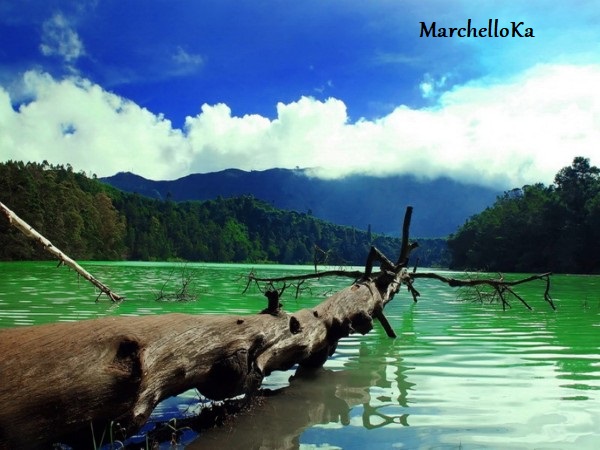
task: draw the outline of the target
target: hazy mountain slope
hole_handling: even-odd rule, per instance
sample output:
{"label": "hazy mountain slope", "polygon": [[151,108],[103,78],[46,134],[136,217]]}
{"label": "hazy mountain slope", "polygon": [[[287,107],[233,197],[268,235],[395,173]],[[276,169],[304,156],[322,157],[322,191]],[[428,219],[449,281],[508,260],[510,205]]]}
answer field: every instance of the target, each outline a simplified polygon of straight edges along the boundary
{"label": "hazy mountain slope", "polygon": [[440,237],[449,235],[470,216],[479,212],[492,204],[500,192],[476,185],[460,183],[447,178],[432,180],[420,180],[411,176],[376,177],[357,175],[335,180],[326,180],[308,177],[305,170],[274,169],[248,172],[235,169],[229,169],[224,171],[204,174],[193,174],[173,181],[152,181],[128,172],[123,172],[101,180],[122,190],[156,198],[170,198],[176,201],[213,199],[218,196],[229,197],[250,194],[279,208],[311,213],[315,216],[334,223],[366,229],[370,223],[373,232],[398,234],[406,206],[411,204],[415,209],[412,225],[412,235],[420,237]]}

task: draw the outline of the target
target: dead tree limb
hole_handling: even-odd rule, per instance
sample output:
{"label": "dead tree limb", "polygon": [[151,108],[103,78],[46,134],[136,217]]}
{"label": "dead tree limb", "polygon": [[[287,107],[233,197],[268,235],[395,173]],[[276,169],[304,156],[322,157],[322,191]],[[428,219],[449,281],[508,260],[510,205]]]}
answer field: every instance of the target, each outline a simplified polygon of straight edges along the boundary
{"label": "dead tree limb", "polygon": [[167,290],[171,283],[175,270],[172,271],[168,279],[163,284],[159,292],[155,292],[155,300],[160,302],[165,301],[187,302],[196,300],[197,296],[190,288],[194,280],[193,276],[186,272],[186,266],[184,266],[181,271],[181,276],[180,287],[173,292],[168,292]]}
{"label": "dead tree limb", "polygon": [[413,273],[409,275],[413,279],[424,278],[437,280],[446,284],[451,287],[467,287],[486,286],[491,287],[500,298],[503,308],[510,307],[510,303],[505,298],[504,293],[507,292],[511,294],[521,302],[524,306],[530,310],[532,309],[530,305],[512,289],[515,286],[537,280],[543,280],[546,284],[544,295],[544,299],[555,311],[556,307],[550,294],[550,280],[551,272],[550,272],[530,276],[525,278],[512,281],[506,281],[502,275],[497,279],[487,279],[483,278],[479,279],[463,279],[448,277],[435,273]]}
{"label": "dead tree limb", "polygon": [[[421,294],[414,286],[414,281],[418,279],[433,279],[441,282],[451,287],[466,287],[475,289],[482,286],[486,286],[493,289],[495,296],[498,296],[504,309],[512,307],[505,295],[506,292],[520,301],[527,309],[532,310],[532,308],[512,287],[533,281],[540,280],[545,281],[544,300],[556,311],[556,306],[550,294],[550,282],[551,272],[533,275],[518,280],[508,281],[501,276],[497,279],[489,278],[457,278],[449,277],[433,272],[409,272],[405,270],[400,277],[401,281],[407,288],[416,303]],[[373,265],[377,260],[383,261],[382,266],[385,270],[395,269],[393,264],[373,246],[369,255],[365,271],[347,271],[343,270],[325,271],[299,275],[293,275],[281,277],[257,277],[252,271],[248,276],[247,290],[251,282],[259,283],[263,282],[272,286],[276,283],[296,281],[302,281],[327,277],[347,277],[357,280],[367,278],[372,275]],[[476,297],[481,300],[484,296],[483,292],[477,290]],[[410,248],[416,248],[412,243]]]}
{"label": "dead tree limb", "polygon": [[0,211],[5,215],[8,220],[9,224],[13,226],[20,231],[27,237],[33,240],[39,244],[48,252],[59,260],[59,265],[64,264],[76,271],[77,273],[96,287],[103,293],[109,297],[111,301],[116,302],[123,300],[123,297],[114,292],[79,265],[76,261],[72,259],[56,247],[46,238],[37,231],[6,206],[0,202]]}
{"label": "dead tree limb", "polygon": [[258,277],[252,271],[247,278],[249,282],[248,285],[252,282],[266,282],[275,281],[279,282],[292,281],[297,281],[323,278],[330,277],[340,277],[351,278],[356,280],[363,277],[366,274],[362,271],[331,270],[317,272],[299,275],[292,275],[280,277]]}

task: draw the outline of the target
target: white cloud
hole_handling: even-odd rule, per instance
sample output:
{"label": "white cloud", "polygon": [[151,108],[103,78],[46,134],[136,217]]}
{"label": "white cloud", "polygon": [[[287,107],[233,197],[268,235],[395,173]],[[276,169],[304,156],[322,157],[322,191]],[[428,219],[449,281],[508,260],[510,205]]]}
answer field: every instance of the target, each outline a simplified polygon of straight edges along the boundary
{"label": "white cloud", "polygon": [[350,122],[344,102],[331,98],[323,102],[305,96],[289,104],[278,103],[275,120],[254,114],[236,118],[226,104],[203,105],[199,114],[187,118],[183,129],[174,129],[169,121],[86,80],[75,78],[58,81],[45,74],[28,72],[23,80],[33,100],[14,111],[8,92],[0,89],[0,158],[70,163],[78,170],[92,171],[103,177],[126,169],[154,179],[176,178],[191,172],[207,172],[233,167],[249,170],[276,167],[311,167],[319,177],[338,177],[353,173],[381,175],[408,173],[430,178],[444,176],[505,188],[536,182],[550,183],[559,169],[570,164],[574,156],[590,157],[592,164],[600,165],[600,66],[537,66],[508,81],[492,83],[481,81],[455,87],[441,94],[433,107],[421,109],[400,106],[381,119]]}
{"label": "white cloud", "polygon": [[204,66],[205,61],[202,55],[191,53],[179,46],[178,46],[174,52],[169,53],[170,61],[161,62],[160,67],[156,71],[156,77],[175,76],[186,76],[195,73]]}
{"label": "white cloud", "polygon": [[441,90],[445,87],[448,77],[447,75],[442,75],[439,79],[435,79],[431,74],[427,73],[423,76],[423,81],[419,84],[419,88],[423,97],[427,99],[435,98],[439,95]]}
{"label": "white cloud", "polygon": [[175,63],[185,66],[190,66],[194,67],[199,66],[203,64],[203,59],[201,55],[188,53],[181,47],[177,47],[177,51],[173,54],[172,58]]}
{"label": "white cloud", "polygon": [[85,54],[84,46],[76,31],[73,30],[65,16],[60,13],[56,13],[53,17],[44,22],[42,29],[42,42],[40,45],[40,50],[44,56],[52,56],[56,55],[62,57],[67,63],[71,63],[80,57]]}
{"label": "white cloud", "polygon": [[36,99],[14,111],[6,92],[0,89],[0,152],[3,160],[41,161],[45,159],[52,163],[69,163],[78,170],[93,171],[100,176],[112,174],[118,171],[129,170],[157,178],[178,176],[186,171],[189,157],[186,153],[188,146],[181,131],[173,129],[170,122],[129,101],[103,90],[98,86],[86,80],[72,78],[58,82],[47,75],[29,71],[23,79],[28,91],[35,94]]}

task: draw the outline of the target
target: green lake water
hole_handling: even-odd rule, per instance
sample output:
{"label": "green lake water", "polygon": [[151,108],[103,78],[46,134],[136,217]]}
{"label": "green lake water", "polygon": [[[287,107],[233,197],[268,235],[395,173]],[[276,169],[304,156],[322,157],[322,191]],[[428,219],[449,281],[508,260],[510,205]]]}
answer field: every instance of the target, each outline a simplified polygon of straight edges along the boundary
{"label": "green lake water", "polygon": [[[600,277],[554,275],[551,293],[558,307],[553,312],[543,299],[544,283],[534,282],[516,289],[535,310],[529,311],[516,302],[507,312],[497,305],[484,305],[460,300],[455,290],[433,280],[416,280],[422,296],[416,305],[404,289],[385,310],[399,338],[389,339],[379,325],[367,335],[344,338],[324,369],[308,376],[294,376],[294,370],[274,374],[266,379],[263,386],[280,392],[226,425],[187,438],[185,449],[226,448],[464,449],[600,449]],[[65,267],[56,268],[53,262],[0,263],[0,328],[64,321],[76,321],[103,316],[160,314],[169,312],[253,314],[267,306],[265,298],[255,288],[243,295],[244,277],[253,267],[244,265],[188,264],[184,271],[195,279],[191,287],[198,295],[197,301],[182,303],[154,301],[156,291],[173,291],[179,286],[184,265],[172,263],[90,262],[81,265],[127,299],[121,305],[112,305],[104,296],[95,304],[96,295],[92,286]],[[284,309],[291,311],[317,304],[329,293],[348,285],[348,279],[328,279],[312,285],[297,301],[286,291]],[[194,410],[197,396],[191,391],[158,405],[155,417],[168,417]],[[255,266],[255,272],[264,277],[311,271],[311,267],[285,266]]]}

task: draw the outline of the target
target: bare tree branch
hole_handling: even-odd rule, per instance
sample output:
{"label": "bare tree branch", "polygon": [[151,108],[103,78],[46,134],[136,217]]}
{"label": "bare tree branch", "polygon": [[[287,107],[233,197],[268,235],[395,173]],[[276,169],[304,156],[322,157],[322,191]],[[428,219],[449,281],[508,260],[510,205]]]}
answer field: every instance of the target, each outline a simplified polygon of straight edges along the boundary
{"label": "bare tree branch", "polygon": [[111,301],[116,302],[123,300],[123,296],[118,295],[84,269],[75,261],[65,254],[51,243],[48,239],[43,236],[11,210],[0,202],[0,211],[7,217],[9,224],[13,226],[23,233],[27,237],[35,241],[39,244],[48,252],[59,260],[58,266],[63,264],[68,266],[75,270],[78,274],[91,283],[103,293],[109,297]]}
{"label": "bare tree branch", "polygon": [[[433,272],[417,272],[415,268],[412,272],[404,271],[400,278],[402,284],[406,285],[415,303],[422,294],[415,288],[414,283],[416,279],[432,279],[437,280],[451,287],[470,287],[476,289],[476,295],[480,300],[486,296],[477,287],[484,286],[491,287],[494,291],[495,296],[499,298],[504,309],[512,307],[506,297],[504,293],[508,293],[520,301],[527,309],[532,310],[531,306],[511,287],[538,280],[543,280],[546,284],[544,295],[545,300],[555,311],[556,307],[550,294],[550,280],[551,272],[533,275],[518,280],[508,281],[502,276],[496,279],[490,278],[465,278],[467,279],[449,277]],[[367,279],[371,277],[374,264],[377,260],[381,262],[381,270],[395,275],[399,268],[376,248],[372,247],[368,257],[364,273],[360,271],[333,270],[297,275],[288,275],[281,277],[258,277],[252,271],[247,277],[249,281],[244,293],[252,281],[271,284],[294,281],[303,281],[328,277],[339,277],[352,278],[356,280]],[[409,244],[405,249],[409,252],[418,246]],[[408,256],[403,256],[401,265],[408,263]]]}
{"label": "bare tree branch", "polygon": [[512,281],[505,280],[503,276],[496,279],[463,279],[448,277],[435,273],[413,273],[409,275],[413,279],[417,279],[421,278],[438,280],[446,284],[451,287],[465,287],[488,286],[494,289],[500,298],[504,309],[511,306],[504,296],[504,292],[508,292],[514,296],[520,301],[529,309],[531,308],[522,297],[516,294],[512,287],[538,280],[543,280],[546,284],[544,295],[545,300],[555,311],[556,307],[550,295],[550,282],[551,272],[547,272]]}

